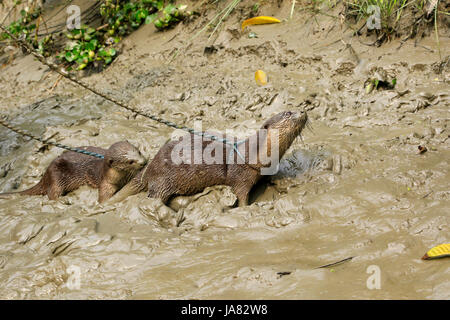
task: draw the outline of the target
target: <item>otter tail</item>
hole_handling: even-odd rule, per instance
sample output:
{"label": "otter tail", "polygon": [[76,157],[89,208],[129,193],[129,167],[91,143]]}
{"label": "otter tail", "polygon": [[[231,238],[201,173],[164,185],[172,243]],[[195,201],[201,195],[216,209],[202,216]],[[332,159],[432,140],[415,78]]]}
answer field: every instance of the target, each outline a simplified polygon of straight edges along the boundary
{"label": "otter tail", "polygon": [[43,185],[42,180],[34,186],[28,189],[21,191],[12,192],[0,193],[0,198],[6,198],[11,195],[17,194],[22,195],[42,195],[46,194],[43,189]]}

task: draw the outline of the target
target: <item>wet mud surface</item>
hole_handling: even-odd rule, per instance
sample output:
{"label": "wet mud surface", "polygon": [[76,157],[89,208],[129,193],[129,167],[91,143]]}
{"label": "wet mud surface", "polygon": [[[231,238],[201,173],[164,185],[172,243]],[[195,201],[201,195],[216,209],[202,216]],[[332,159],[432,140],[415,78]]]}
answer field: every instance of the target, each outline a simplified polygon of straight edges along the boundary
{"label": "wet mud surface", "polygon": [[[239,31],[239,16],[233,14],[213,42],[207,44],[205,36],[181,54],[169,65],[167,61],[174,49],[182,46],[192,31],[212,17],[207,16],[164,33],[157,33],[152,26],[144,26],[123,41],[123,53],[104,72],[84,77],[84,81],[131,105],[181,124],[191,126],[200,119],[204,130],[230,131],[242,139],[255,131],[271,115],[284,110],[307,110],[313,130],[304,130],[281,161],[278,174],[263,180],[252,192],[249,206],[235,208],[236,198],[228,187],[216,186],[194,196],[175,198],[168,207],[142,193],[110,206],[97,204],[97,190],[84,187],[55,201],[40,196],[0,199],[0,297],[8,299],[86,298],[205,299],[372,299],[450,299],[450,260],[421,261],[423,254],[433,246],[449,242],[450,160],[449,64],[441,66],[433,37],[421,39],[417,47],[412,39],[403,44],[393,41],[378,48],[362,44],[332,20],[322,16],[317,22],[300,15],[282,24],[250,27],[259,37],[250,39]],[[63,79],[53,88],[58,77],[29,57],[19,55],[13,63],[0,71],[1,109],[16,126],[68,145],[92,145],[107,147],[117,141],[127,139],[150,159],[173,134],[173,130],[131,113],[75,86]],[[0,127],[0,191],[23,190],[38,182],[49,163],[63,151],[32,141]],[[365,81],[380,74],[398,82],[395,88],[366,92]],[[381,290],[369,290],[366,285],[370,265],[379,266],[381,273]],[[253,72],[264,69],[270,80],[266,87],[257,87]],[[68,288],[72,267],[80,269],[80,289]],[[267,7],[266,15],[288,17],[289,8],[286,4],[279,9]],[[441,38],[441,54],[449,54],[450,40],[443,34]],[[331,268],[316,268],[349,257],[353,260]],[[419,155],[418,146],[425,146],[428,151]]]}

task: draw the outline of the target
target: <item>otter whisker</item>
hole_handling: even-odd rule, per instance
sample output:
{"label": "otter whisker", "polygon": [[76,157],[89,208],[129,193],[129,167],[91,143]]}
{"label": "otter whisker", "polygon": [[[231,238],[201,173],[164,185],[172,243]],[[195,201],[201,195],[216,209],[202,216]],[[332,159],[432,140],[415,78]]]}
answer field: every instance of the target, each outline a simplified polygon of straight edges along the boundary
{"label": "otter whisker", "polygon": [[315,134],[314,130],[313,129],[312,125],[309,119],[308,118],[305,124],[306,128],[311,131],[311,133]]}
{"label": "otter whisker", "polygon": [[301,134],[301,133],[297,136],[299,136],[301,141],[303,145],[304,147],[305,145],[302,135]]}

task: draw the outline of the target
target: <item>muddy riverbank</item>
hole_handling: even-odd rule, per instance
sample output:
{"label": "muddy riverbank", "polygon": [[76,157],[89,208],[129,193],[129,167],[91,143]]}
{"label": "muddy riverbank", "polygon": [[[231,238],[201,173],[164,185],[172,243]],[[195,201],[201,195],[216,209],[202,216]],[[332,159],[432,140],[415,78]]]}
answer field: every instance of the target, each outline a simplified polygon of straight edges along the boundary
{"label": "muddy riverbank", "polygon": [[[121,54],[105,71],[82,78],[88,83],[119,99],[180,124],[193,125],[195,120],[202,120],[203,129],[231,130],[236,137],[247,137],[274,113],[285,110],[307,110],[314,128],[296,140],[282,161],[279,173],[258,185],[250,197],[251,206],[234,208],[235,197],[227,187],[210,188],[198,195],[174,199],[170,208],[142,193],[110,207],[96,204],[97,191],[85,187],[54,202],[42,197],[15,197],[0,200],[0,297],[8,299],[124,298],[167,299],[355,299],[450,299],[450,259],[427,261],[419,260],[427,250],[436,245],[449,242],[450,168],[449,64],[442,64],[433,34],[420,40],[392,41],[378,47],[365,45],[373,38],[352,38],[352,32],[330,17],[318,16],[316,20],[303,13],[279,24],[249,27],[259,37],[251,38],[241,32],[239,10],[228,19],[216,38],[207,43],[207,33],[168,64],[174,49],[183,47],[188,37],[213,16],[211,12],[188,24],[181,24],[168,32],[156,32],[152,25],[145,25],[124,40]],[[94,145],[106,147],[116,141],[127,139],[151,159],[172,134],[173,130],[119,108],[51,73],[31,57],[18,55],[12,63],[0,71],[1,111],[22,128],[69,145]],[[62,151],[21,137],[0,127],[0,191],[22,190],[37,183],[48,164]],[[365,82],[381,73],[397,82],[395,89],[366,92]],[[381,290],[369,290],[366,285],[370,265],[379,266],[381,273]],[[290,8],[287,2],[280,7],[263,6],[260,14],[288,18]],[[446,31],[441,31],[440,46],[442,59],[449,55],[450,42]],[[269,77],[268,86],[260,87],[254,82],[254,71],[263,69]],[[73,269],[80,271],[80,290],[67,287]],[[315,268],[349,257],[353,260],[331,268]],[[427,152],[418,155],[418,146],[426,146]]]}

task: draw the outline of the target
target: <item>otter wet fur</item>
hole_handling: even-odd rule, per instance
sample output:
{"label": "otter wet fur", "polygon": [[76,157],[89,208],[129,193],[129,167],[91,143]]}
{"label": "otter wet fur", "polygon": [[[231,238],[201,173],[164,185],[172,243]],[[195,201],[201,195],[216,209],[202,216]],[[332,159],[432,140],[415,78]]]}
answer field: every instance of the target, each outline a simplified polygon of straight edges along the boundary
{"label": "otter wet fur", "polygon": [[89,146],[78,148],[104,155],[104,159],[101,159],[75,152],[70,151],[66,151],[51,162],[39,183],[29,189],[17,192],[3,193],[0,196],[15,194],[26,195],[47,195],[50,200],[55,200],[59,197],[77,189],[84,184],[99,189],[98,201],[101,203],[112,196],[135,176],[146,163],[145,159],[137,148],[127,141],[121,141],[113,144],[107,149]]}
{"label": "otter wet fur", "polygon": [[[244,206],[248,204],[249,192],[262,176],[260,171],[268,166],[258,157],[255,165],[249,163],[250,138],[257,138],[253,141],[259,141],[257,146],[258,150],[265,147],[270,157],[271,143],[271,130],[277,130],[278,134],[278,158],[278,162],[298,135],[300,135],[308,120],[306,112],[299,113],[287,111],[278,114],[267,120],[254,136],[246,139],[244,143],[239,146],[239,150],[245,150],[245,164],[234,161],[228,165],[226,159],[230,146],[204,138],[201,140],[202,151],[216,144],[220,144],[219,149],[223,149],[223,164],[206,164],[204,158],[199,164],[189,163],[175,164],[172,159],[174,149],[180,140],[173,140],[168,142],[161,148],[152,161],[109,201],[114,202],[120,201],[131,195],[141,192],[148,191],[148,196],[152,198],[160,198],[166,205],[172,196],[181,195],[191,195],[201,192],[204,188],[216,185],[225,185],[230,186],[237,197],[239,206]],[[194,147],[191,143],[191,155],[194,155]],[[262,136],[263,140],[257,140]],[[190,138],[194,139],[192,133]],[[235,153],[235,160],[238,158]]]}

